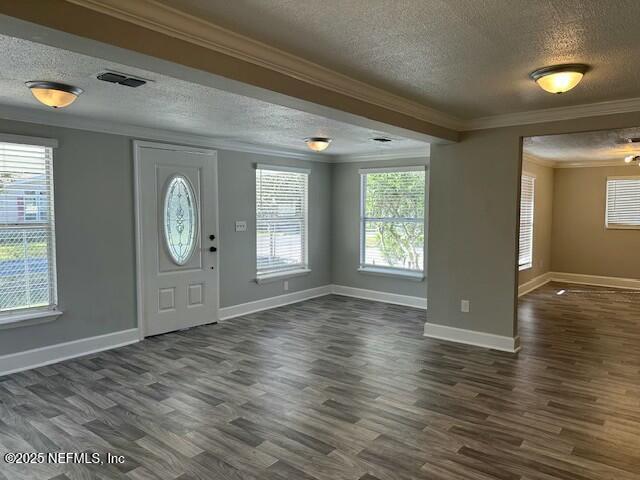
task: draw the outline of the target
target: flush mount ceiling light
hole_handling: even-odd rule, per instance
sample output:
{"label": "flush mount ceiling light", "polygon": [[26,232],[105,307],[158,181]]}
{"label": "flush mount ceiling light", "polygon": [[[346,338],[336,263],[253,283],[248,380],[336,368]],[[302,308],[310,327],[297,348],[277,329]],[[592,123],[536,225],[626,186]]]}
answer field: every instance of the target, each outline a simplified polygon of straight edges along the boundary
{"label": "flush mount ceiling light", "polygon": [[564,64],[545,67],[534,71],[530,74],[530,78],[534,80],[542,89],[550,93],[564,93],[574,88],[581,80],[588,69],[588,66],[583,64]]}
{"label": "flush mount ceiling light", "polygon": [[77,87],[55,82],[45,81],[32,81],[26,82],[26,86],[30,89],[32,94],[38,101],[47,106],[54,108],[62,108],[72,104],[83,91],[83,90]]}
{"label": "flush mount ceiling light", "polygon": [[304,139],[305,143],[307,144],[308,148],[316,152],[320,152],[326,150],[329,146],[332,140],[331,138],[321,137],[309,137]]}

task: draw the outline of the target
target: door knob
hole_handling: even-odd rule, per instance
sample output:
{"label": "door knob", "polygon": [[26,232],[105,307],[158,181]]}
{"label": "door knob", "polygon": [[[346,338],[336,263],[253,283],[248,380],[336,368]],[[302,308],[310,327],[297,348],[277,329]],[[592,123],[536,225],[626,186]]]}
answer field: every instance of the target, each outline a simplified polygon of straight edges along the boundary
{"label": "door knob", "polygon": [[216,252],[217,250],[217,248],[213,246],[211,246],[210,248],[209,246],[209,251],[212,252]]}
{"label": "door knob", "polygon": [[211,240],[215,240],[216,236],[215,238],[215,235],[211,234],[210,236],[209,234],[209,239]]}

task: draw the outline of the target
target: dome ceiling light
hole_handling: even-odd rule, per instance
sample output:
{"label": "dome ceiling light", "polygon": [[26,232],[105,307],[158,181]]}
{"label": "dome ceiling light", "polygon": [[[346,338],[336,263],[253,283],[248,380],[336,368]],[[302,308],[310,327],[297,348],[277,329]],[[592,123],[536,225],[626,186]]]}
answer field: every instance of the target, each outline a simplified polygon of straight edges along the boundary
{"label": "dome ceiling light", "polygon": [[328,148],[332,140],[331,138],[323,137],[309,137],[304,139],[304,140],[310,150],[317,152],[322,152]]}
{"label": "dome ceiling light", "polygon": [[71,105],[84,90],[77,87],[55,82],[45,81],[30,81],[25,83],[35,98],[44,105],[54,108],[63,108]]}
{"label": "dome ceiling light", "polygon": [[542,89],[548,92],[557,94],[564,93],[574,88],[582,79],[584,75],[588,70],[588,66],[584,64],[564,64],[562,65],[557,65],[541,68],[534,71],[530,74],[530,78],[534,80]]}

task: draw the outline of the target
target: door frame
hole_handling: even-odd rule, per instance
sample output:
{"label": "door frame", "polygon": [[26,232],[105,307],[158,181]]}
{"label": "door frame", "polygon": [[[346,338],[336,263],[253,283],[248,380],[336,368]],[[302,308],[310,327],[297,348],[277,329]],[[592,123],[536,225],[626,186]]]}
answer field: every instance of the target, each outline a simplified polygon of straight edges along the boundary
{"label": "door frame", "polygon": [[216,181],[215,198],[215,229],[218,240],[217,266],[215,273],[217,284],[216,294],[217,298],[216,321],[219,321],[220,313],[220,251],[221,243],[220,239],[218,202],[219,198],[218,185],[217,151],[212,149],[140,140],[133,140],[134,180],[134,203],[135,225],[136,263],[136,284],[137,324],[138,338],[142,341],[145,337],[146,325],[144,321],[145,315],[144,294],[143,251],[141,215],[141,157],[140,153],[142,148],[151,148],[184,152],[188,152],[211,156]]}

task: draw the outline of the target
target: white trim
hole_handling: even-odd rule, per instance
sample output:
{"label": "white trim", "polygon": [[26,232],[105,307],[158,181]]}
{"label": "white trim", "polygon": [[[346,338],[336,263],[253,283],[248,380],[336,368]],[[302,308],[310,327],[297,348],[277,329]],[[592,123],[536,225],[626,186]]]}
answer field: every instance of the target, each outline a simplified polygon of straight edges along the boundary
{"label": "white trim", "polygon": [[518,336],[514,337],[503,336],[476,331],[447,326],[431,323],[426,323],[424,329],[424,336],[431,338],[482,347],[507,352],[514,353],[520,350],[520,340]]}
{"label": "white trim", "polygon": [[300,276],[309,274],[312,271],[308,268],[296,268],[298,269],[287,270],[264,274],[256,276],[256,283],[261,284],[271,283],[279,281],[286,279]]}
{"label": "white trim", "polygon": [[580,118],[635,112],[640,111],[640,97],[634,98],[608,101],[564,107],[559,107],[491,116],[475,118],[464,123],[462,130],[474,130],[505,127],[568,120]]}
{"label": "white trim", "polygon": [[430,144],[426,144],[425,147],[399,150],[393,150],[381,152],[364,153],[356,154],[342,154],[334,155],[331,159],[331,163],[349,163],[360,162],[381,161],[401,159],[430,158]]}
{"label": "white trim", "polygon": [[219,311],[219,320],[221,321],[245,315],[275,308],[327,295],[332,293],[331,284],[323,286],[267,298],[259,300],[222,308]]}
{"label": "white trim", "polygon": [[637,168],[636,164],[630,163],[625,163],[624,160],[616,159],[608,160],[591,161],[587,160],[583,161],[556,161],[554,167],[555,168],[585,168],[608,167],[625,167],[632,166]]}
{"label": "white trim", "polygon": [[46,138],[27,136],[10,134],[0,133],[0,142],[16,144],[28,145],[41,146],[51,148],[58,148],[58,140],[51,138]]}
{"label": "white trim", "polygon": [[518,297],[520,297],[535,290],[548,283],[552,280],[551,276],[551,272],[546,272],[518,286]]}
{"label": "white trim", "polygon": [[555,168],[557,164],[556,161],[540,158],[528,153],[523,149],[522,157],[524,161],[538,165],[547,167],[551,168]]}
{"label": "white trim", "polygon": [[379,291],[358,288],[340,285],[332,285],[331,292],[334,294],[369,300],[406,306],[423,309],[427,309],[427,300],[426,295],[424,298]]}
{"label": "white trim", "polygon": [[40,124],[124,136],[131,138],[142,138],[155,141],[197,146],[201,147],[282,157],[330,163],[331,157],[314,153],[291,150],[274,146],[253,144],[250,143],[154,128],[131,125],[90,118],[67,113],[63,115],[47,110],[38,110],[27,108],[1,105],[0,118],[8,120]]}
{"label": "white trim", "polygon": [[544,159],[523,151],[522,160],[535,164],[551,168],[590,168],[616,166],[637,166],[632,163],[625,163],[623,159],[597,160],[579,160],[573,161]]}
{"label": "white trim", "polygon": [[426,165],[415,165],[413,166],[400,166],[382,167],[374,168],[376,167],[368,168],[362,168],[357,171],[361,175],[375,173],[397,172],[416,171],[426,171]]}
{"label": "white trim", "polygon": [[559,272],[550,272],[551,281],[597,286],[634,290],[640,290],[640,279],[635,279],[618,277],[602,276],[582,274]]}
{"label": "white trim", "polygon": [[[140,341],[145,338],[144,290],[142,240],[142,231],[141,220],[142,216],[141,195],[141,187],[140,148],[152,148],[202,154],[212,156],[215,179],[219,186],[217,164],[217,151],[187,146],[152,142],[140,140],[133,140],[132,144],[134,164],[134,211],[136,258],[136,282],[137,326],[138,337]],[[215,273],[217,277],[217,293],[218,317],[219,319],[220,291],[220,255],[218,255],[218,261]],[[216,219],[215,230],[220,237],[218,202],[219,198],[215,199]],[[219,242],[218,251],[222,245]],[[216,195],[220,190],[216,188]]]}
{"label": "white trim", "polygon": [[139,341],[137,328],[125,330],[87,338],[57,344],[16,353],[0,356],[0,376],[43,366],[123,346],[135,343]]}
{"label": "white trim", "polygon": [[407,280],[420,282],[424,280],[425,276],[423,271],[414,271],[405,269],[387,268],[363,265],[358,267],[357,271],[360,273],[374,275],[393,277]]}
{"label": "white trim", "polygon": [[10,311],[0,314],[0,329],[6,329],[42,323],[53,320],[64,313],[56,308],[50,309],[34,308],[36,309],[25,309],[12,312]]}
{"label": "white trim", "polygon": [[311,169],[299,167],[280,165],[274,164],[256,163],[256,169],[266,170],[273,171],[280,171],[297,173],[309,175],[311,174]]}

